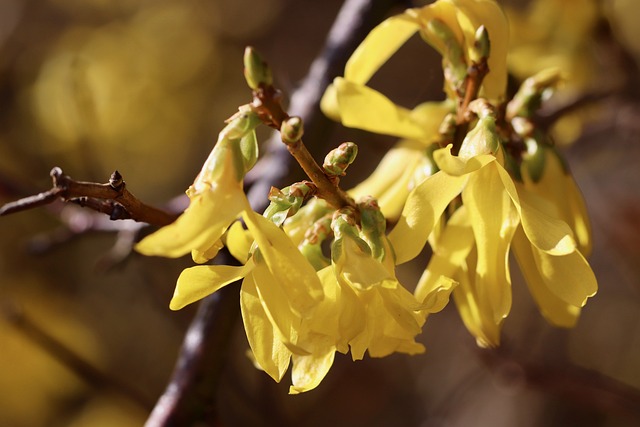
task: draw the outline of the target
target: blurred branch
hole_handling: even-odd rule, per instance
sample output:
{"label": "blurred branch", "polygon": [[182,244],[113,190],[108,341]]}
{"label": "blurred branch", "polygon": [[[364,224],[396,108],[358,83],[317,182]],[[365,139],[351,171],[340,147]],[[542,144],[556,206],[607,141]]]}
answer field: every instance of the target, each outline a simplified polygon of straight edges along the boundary
{"label": "blurred branch", "polygon": [[569,364],[556,366],[547,364],[529,362],[520,357],[510,353],[505,348],[479,350],[480,358],[493,373],[505,376],[507,380],[524,380],[524,385],[558,395],[583,407],[593,409],[605,413],[633,418],[640,421],[640,390],[634,388],[597,372]]}
{"label": "blurred branch", "polygon": [[12,202],[6,204],[0,208],[0,216],[22,211],[51,203],[59,199],[80,205],[108,215],[111,220],[130,219],[160,226],[167,225],[175,220],[177,216],[144,204],[126,189],[126,184],[118,171],[114,171],[110,178],[108,183],[104,184],[76,181],[65,175],[59,167],[54,167],[50,173],[53,181],[53,186],[50,190]]}
{"label": "blurred branch", "polygon": [[52,356],[89,384],[96,389],[108,388],[122,395],[139,404],[142,408],[150,410],[153,406],[147,397],[138,390],[123,382],[103,372],[52,336],[38,324],[34,322],[17,306],[5,303],[0,308],[0,317],[7,321],[25,336]]}
{"label": "blurred branch", "polygon": [[[168,385],[146,423],[147,427],[199,424],[220,425],[216,410],[217,387],[226,360],[232,328],[238,315],[238,299],[237,284],[229,285],[202,301],[185,337],[174,372]],[[302,118],[305,123],[305,134],[308,145],[313,146],[322,141],[327,132],[329,121],[320,114],[319,105],[321,97],[329,83],[341,73],[351,53],[373,27],[379,23],[397,0],[346,0],[341,9],[329,33],[323,50],[314,61],[302,84],[292,95],[289,110]],[[275,133],[268,146],[270,151],[264,155],[244,181],[249,187],[248,196],[253,208],[261,212],[266,206],[266,197],[271,186],[281,187],[289,182],[291,158],[286,147],[281,141],[279,135]]]}

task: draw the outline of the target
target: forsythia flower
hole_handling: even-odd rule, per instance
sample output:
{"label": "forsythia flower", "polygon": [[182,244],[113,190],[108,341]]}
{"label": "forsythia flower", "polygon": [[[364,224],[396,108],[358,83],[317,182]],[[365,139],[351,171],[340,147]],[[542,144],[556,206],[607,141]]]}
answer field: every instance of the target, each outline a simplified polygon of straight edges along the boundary
{"label": "forsythia flower", "polygon": [[195,262],[204,262],[214,257],[221,246],[219,240],[232,222],[243,212],[251,209],[242,187],[242,181],[245,173],[255,162],[257,151],[254,129],[258,122],[256,115],[249,111],[242,111],[232,118],[229,123],[220,134],[217,142],[196,179],[187,192],[190,199],[190,205],[176,221],[147,237],[136,245],[136,250],[145,255],[157,255],[169,257],[179,257],[191,252]]}
{"label": "forsythia flower", "polygon": [[[473,56],[476,33],[481,24],[486,26],[491,42],[491,54],[488,61],[490,71],[484,81],[482,90],[487,98],[502,99],[506,88],[506,56],[508,27],[504,14],[494,0],[440,0],[423,8],[409,9],[402,14],[389,18],[372,31],[354,53],[346,65],[344,76],[336,78],[323,97],[321,105],[325,114],[347,126],[402,138],[398,145],[389,151],[374,174],[350,192],[355,197],[372,195],[378,198],[383,214],[390,219],[397,219],[408,192],[434,169],[428,148],[440,138],[438,130],[446,114],[453,112],[455,105],[452,101],[422,103],[412,110],[397,105],[384,95],[366,85],[375,72],[416,32],[443,55],[443,60],[458,63],[458,68],[466,72]],[[447,32],[445,36],[431,28],[434,22],[444,25]],[[448,93],[452,93],[456,88],[445,87]],[[459,46],[456,51],[451,46]]]}
{"label": "forsythia flower", "polygon": [[441,170],[416,187],[409,196],[399,223],[388,236],[396,251],[398,264],[418,256],[436,223],[452,200],[460,194],[463,206],[454,213],[434,245],[434,255],[416,290],[418,298],[429,293],[440,274],[458,280],[461,285],[454,290],[454,297],[464,322],[482,346],[499,345],[499,327],[511,309],[511,296],[508,254],[512,242],[518,259],[532,292],[544,315],[558,325],[569,326],[579,310],[597,290],[595,277],[584,257],[579,250],[572,231],[567,223],[553,216],[548,202],[515,183],[503,165],[503,153],[492,117],[483,117],[465,139],[458,156],[451,155],[451,146],[434,152],[434,159]]}

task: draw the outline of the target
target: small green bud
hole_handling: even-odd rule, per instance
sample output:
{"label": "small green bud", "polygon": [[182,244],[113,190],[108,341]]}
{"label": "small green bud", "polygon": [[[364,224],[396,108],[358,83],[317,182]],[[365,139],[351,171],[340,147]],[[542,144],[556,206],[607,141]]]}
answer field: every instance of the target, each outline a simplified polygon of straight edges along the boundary
{"label": "small green bud", "polygon": [[241,150],[244,165],[244,169],[245,173],[249,171],[255,164],[257,160],[259,153],[259,149],[258,145],[255,131],[251,130],[244,136],[240,140],[240,152]]}
{"label": "small green bud", "polygon": [[303,120],[299,117],[294,117],[290,117],[282,122],[281,129],[280,129],[282,141],[286,144],[291,144],[295,143],[301,139],[304,133]]}
{"label": "small green bud", "polygon": [[545,149],[544,145],[539,143],[536,139],[532,138],[525,139],[526,148],[526,152],[523,153],[522,162],[522,167],[526,169],[529,176],[533,182],[538,182],[542,177],[544,172],[546,160],[545,157]]}
{"label": "small green bud", "polygon": [[358,148],[356,144],[352,142],[344,142],[338,147],[327,154],[324,160],[323,169],[328,175],[335,176],[344,176],[347,168],[355,159],[358,152]]}
{"label": "small green bud", "polygon": [[299,210],[305,201],[309,199],[315,192],[315,186],[309,182],[299,182],[280,190],[274,187],[271,187],[268,198],[271,202],[263,214],[266,218],[271,219],[276,225],[281,226],[287,218],[296,214]]}
{"label": "small green bud", "polygon": [[254,90],[258,89],[261,86],[271,86],[273,82],[271,70],[268,65],[253,47],[248,46],[245,50],[244,55],[244,73],[245,79],[249,87]]}
{"label": "small green bud", "polygon": [[443,57],[443,67],[446,81],[454,91],[460,92],[464,90],[464,84],[467,74],[468,64],[466,63],[464,51],[462,46],[457,40],[455,35],[446,23],[438,19],[433,19],[427,23],[425,30],[427,34],[427,42],[432,43],[428,36],[432,36],[439,42],[441,46],[440,50]]}
{"label": "small green bud", "polygon": [[369,196],[364,198],[358,203],[358,207],[361,214],[361,233],[363,240],[365,240],[371,248],[373,257],[379,260],[384,259],[385,251],[383,240],[386,239],[385,233],[386,227],[386,220],[379,207],[376,200]]}
{"label": "small green bud", "polygon": [[253,131],[261,122],[259,116],[253,111],[249,105],[242,105],[239,109],[233,116],[226,120],[227,124],[220,133],[220,136],[230,140],[235,140],[243,138],[248,133]]}
{"label": "small green bud", "polygon": [[462,143],[458,156],[463,159],[468,160],[478,155],[487,154],[496,154],[500,145],[500,138],[497,132],[494,118],[490,116],[486,116],[479,119],[475,127],[467,134]]}
{"label": "small green bud", "polygon": [[470,59],[472,62],[477,64],[487,60],[490,54],[490,41],[488,32],[485,26],[481,25],[477,30],[475,34],[475,40],[472,48],[470,52]]}
{"label": "small green bud", "polygon": [[527,79],[522,83],[518,91],[511,101],[507,105],[506,116],[509,121],[515,117],[521,117],[530,118],[540,107],[542,102],[550,97],[554,89],[562,79],[561,72],[557,69],[546,69]]}

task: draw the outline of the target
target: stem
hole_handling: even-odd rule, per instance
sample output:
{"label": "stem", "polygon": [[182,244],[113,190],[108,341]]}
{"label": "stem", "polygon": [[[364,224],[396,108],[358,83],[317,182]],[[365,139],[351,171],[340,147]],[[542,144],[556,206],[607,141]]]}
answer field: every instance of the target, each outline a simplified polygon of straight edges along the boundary
{"label": "stem", "polygon": [[484,78],[489,71],[487,59],[483,58],[479,63],[474,63],[469,67],[467,75],[465,79],[465,90],[463,98],[459,98],[456,119],[456,129],[454,134],[453,143],[452,154],[457,155],[464,139],[468,132],[470,118],[468,112],[468,108],[470,103],[477,98],[479,92]]}
{"label": "stem", "polygon": [[[309,178],[316,186],[318,190],[316,195],[325,200],[334,208],[338,209],[349,206],[353,208],[357,212],[356,205],[354,201],[342,190],[336,185],[336,181],[332,181],[314,159],[301,139],[299,139],[291,143],[284,142],[290,154],[295,158]],[[282,108],[280,101],[280,92],[272,86],[266,86],[254,91],[254,100],[251,106],[261,118],[266,125],[279,130],[283,122],[291,118]]]}
{"label": "stem", "polygon": [[76,181],[65,175],[59,167],[54,167],[50,173],[53,181],[53,186],[50,190],[12,202],[6,204],[0,208],[0,216],[22,211],[51,203],[61,197],[65,201],[70,201],[109,215],[111,220],[128,219],[160,226],[168,225],[175,220],[177,216],[145,204],[138,199],[126,189],[126,184],[118,171],[113,172],[108,183],[104,184],[88,182]]}

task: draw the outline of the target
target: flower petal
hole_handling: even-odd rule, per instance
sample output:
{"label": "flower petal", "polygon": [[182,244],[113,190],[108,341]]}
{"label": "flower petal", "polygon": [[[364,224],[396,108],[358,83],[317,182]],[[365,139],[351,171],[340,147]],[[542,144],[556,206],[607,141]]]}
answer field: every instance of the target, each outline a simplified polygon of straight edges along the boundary
{"label": "flower petal", "polygon": [[569,254],[576,250],[576,244],[571,229],[565,222],[553,217],[539,209],[535,207],[536,202],[533,198],[528,196],[526,191],[519,193],[512,179],[504,168],[498,165],[497,169],[500,175],[505,189],[508,193],[520,215],[521,221],[524,231],[531,243],[539,249],[551,255],[564,255]]}
{"label": "flower petal", "polygon": [[432,135],[426,135],[425,130],[420,124],[415,122],[411,114],[411,110],[398,106],[383,94],[366,86],[338,77],[333,82],[337,92],[337,99],[343,125],[349,127],[365,130],[375,133],[385,134],[403,138],[424,140],[432,137]]}
{"label": "flower petal", "polygon": [[389,235],[389,239],[395,251],[397,264],[401,264],[415,258],[423,249],[434,226],[448,205],[461,191],[467,180],[464,176],[450,176],[441,171],[428,178],[416,187],[409,195],[401,216],[398,222]]}
{"label": "flower petal", "polygon": [[477,259],[475,284],[478,299],[487,300],[486,308],[492,310],[494,323],[500,323],[508,314],[511,307],[511,283],[508,265],[508,254],[511,240],[518,224],[518,218],[517,213],[502,185],[500,176],[497,171],[498,165],[496,161],[471,175],[465,188],[462,192],[462,199],[470,218],[477,248]]}
{"label": "flower petal", "polygon": [[292,373],[292,380],[293,384],[289,390],[289,394],[297,394],[311,390],[317,387],[329,371],[333,363],[335,356],[335,348],[328,347],[321,352],[315,352],[309,355],[292,355],[293,366]]}
{"label": "flower petal", "polygon": [[[438,289],[441,285],[441,277],[452,278],[461,267],[475,243],[472,227],[464,205],[453,213],[437,242],[433,247],[433,254],[426,269],[420,279],[414,292],[418,301],[428,302],[438,296]],[[442,309],[448,300],[448,295],[446,300],[436,304],[437,299],[431,303],[434,307],[434,312]]]}
{"label": "flower petal", "polygon": [[253,268],[253,263],[249,262],[243,266],[229,266],[225,265],[203,266],[196,266],[183,270],[178,279],[174,294],[170,304],[170,310],[178,310],[215,292],[228,284],[233,282],[247,275],[249,271]]}
{"label": "flower petal", "polygon": [[257,364],[269,375],[277,382],[281,380],[289,365],[291,357],[291,352],[280,340],[274,333],[273,327],[269,319],[264,310],[253,279],[251,276],[247,276],[243,283],[240,294],[240,299],[243,322],[249,344],[251,348]]}
{"label": "flower petal", "polygon": [[292,309],[299,314],[310,315],[313,308],[323,297],[322,285],[319,280],[314,269],[293,243],[283,230],[264,217],[252,211],[246,211],[242,214],[246,224],[258,245],[259,250],[273,276],[277,278],[279,285],[283,290]]}
{"label": "flower petal", "polygon": [[540,311],[547,321],[555,326],[569,328],[575,326],[581,311],[579,307],[569,304],[561,299],[552,292],[545,278],[541,275],[535,262],[531,244],[527,239],[521,227],[519,227],[514,236],[512,243],[514,252],[519,266],[522,272],[530,292]]}
{"label": "flower petal", "polygon": [[372,30],[354,52],[348,61],[345,68],[345,78],[355,83],[361,84],[365,84],[378,69],[414,34],[418,31],[419,27],[417,21],[405,14],[400,14],[387,19]]}

